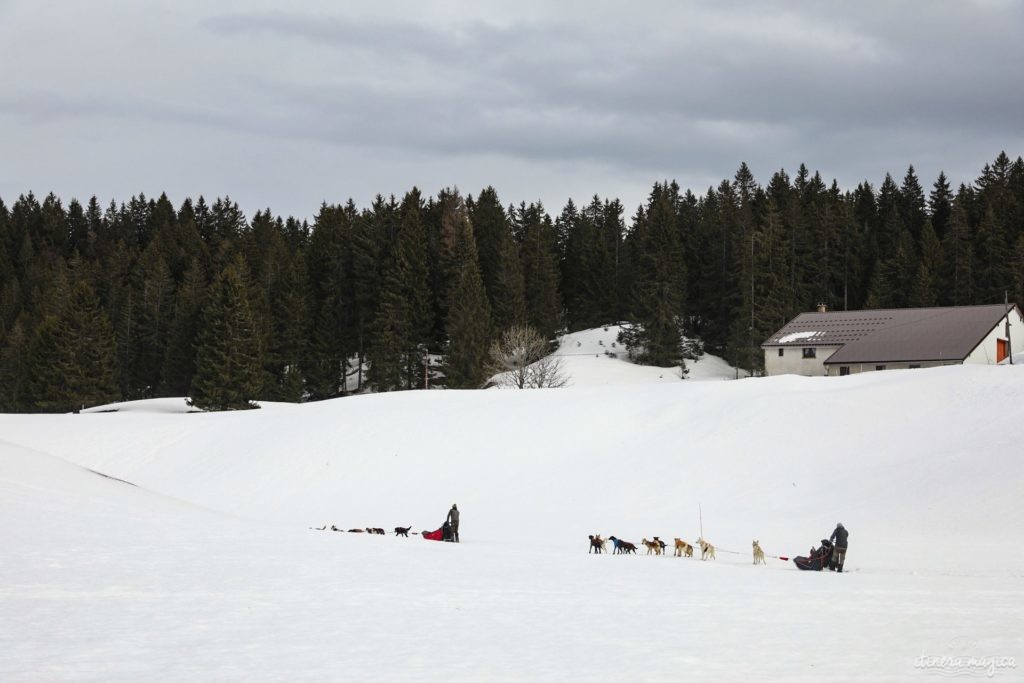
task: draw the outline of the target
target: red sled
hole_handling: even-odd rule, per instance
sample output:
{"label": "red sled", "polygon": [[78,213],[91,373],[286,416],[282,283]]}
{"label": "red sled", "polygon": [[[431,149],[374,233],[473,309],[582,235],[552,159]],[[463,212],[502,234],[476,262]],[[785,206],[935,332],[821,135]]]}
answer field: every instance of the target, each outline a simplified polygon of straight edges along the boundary
{"label": "red sled", "polygon": [[445,521],[441,528],[432,532],[422,532],[421,534],[424,539],[438,541],[446,541],[450,542],[454,540],[450,525],[448,521]]}

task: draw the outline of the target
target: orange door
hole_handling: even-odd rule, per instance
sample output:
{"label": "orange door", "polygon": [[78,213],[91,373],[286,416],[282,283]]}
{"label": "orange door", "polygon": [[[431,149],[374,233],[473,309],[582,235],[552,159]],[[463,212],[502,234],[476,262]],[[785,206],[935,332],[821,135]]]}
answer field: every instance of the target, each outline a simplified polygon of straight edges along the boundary
{"label": "orange door", "polygon": [[1008,341],[1001,339],[997,339],[997,363],[1000,362],[1007,357],[1008,353]]}

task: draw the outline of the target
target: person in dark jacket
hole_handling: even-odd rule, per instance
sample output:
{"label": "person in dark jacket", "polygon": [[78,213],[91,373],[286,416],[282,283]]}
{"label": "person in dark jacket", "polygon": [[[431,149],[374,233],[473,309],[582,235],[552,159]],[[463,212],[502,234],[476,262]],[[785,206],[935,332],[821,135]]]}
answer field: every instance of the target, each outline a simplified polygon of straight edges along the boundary
{"label": "person in dark jacket", "polygon": [[457,543],[459,542],[459,512],[456,505],[454,503],[448,514],[447,521],[451,525],[452,540]]}
{"label": "person in dark jacket", "polygon": [[838,523],[830,538],[834,545],[832,560],[829,568],[841,573],[843,570],[843,566],[848,545],[848,532],[842,523]]}

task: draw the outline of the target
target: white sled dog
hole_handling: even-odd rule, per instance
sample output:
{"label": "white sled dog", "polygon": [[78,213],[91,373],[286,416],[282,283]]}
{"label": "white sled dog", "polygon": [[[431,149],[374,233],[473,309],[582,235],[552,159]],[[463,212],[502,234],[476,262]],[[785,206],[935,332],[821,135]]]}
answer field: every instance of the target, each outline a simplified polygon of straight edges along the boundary
{"label": "white sled dog", "polygon": [[716,560],[715,551],[715,547],[701,537],[697,541],[699,547],[701,548],[701,560],[711,559]]}
{"label": "white sled dog", "polygon": [[752,544],[753,552],[753,564],[755,565],[759,563],[766,565],[765,555],[763,550],[760,546],[758,540],[754,540]]}

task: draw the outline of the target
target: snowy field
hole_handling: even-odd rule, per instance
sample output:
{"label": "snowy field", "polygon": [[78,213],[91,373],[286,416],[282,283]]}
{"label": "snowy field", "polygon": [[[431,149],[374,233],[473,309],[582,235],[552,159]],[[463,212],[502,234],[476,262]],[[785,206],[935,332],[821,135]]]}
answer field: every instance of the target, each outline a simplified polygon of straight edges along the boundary
{"label": "snowy field", "polygon": [[[622,380],[606,387],[596,373],[570,388],[544,391],[420,392],[362,396],[299,406],[275,404],[239,414],[186,414],[180,399],[115,405],[116,412],[53,416],[0,415],[0,680],[445,680],[934,680],[957,671],[929,657],[968,653],[988,659],[995,680],[1021,680],[1024,654],[1024,467],[1019,426],[1024,418],[1024,367],[954,367],[831,378],[788,377],[711,382]],[[650,556],[587,555],[587,534],[697,540],[701,505],[705,536],[719,547],[717,562]],[[756,538],[770,555],[802,555],[838,522],[851,529],[846,574],[799,572],[791,563],[769,558],[767,567],[751,565],[750,544]],[[311,530],[318,526],[436,529],[453,501],[462,510],[462,544]],[[614,372],[652,372],[601,356]]]}

